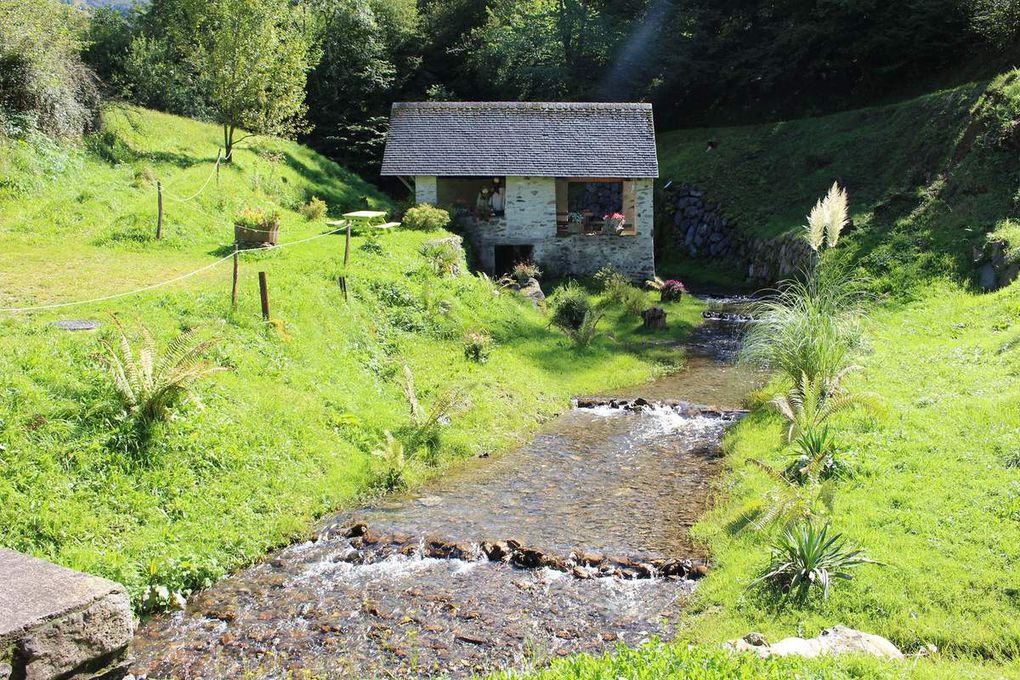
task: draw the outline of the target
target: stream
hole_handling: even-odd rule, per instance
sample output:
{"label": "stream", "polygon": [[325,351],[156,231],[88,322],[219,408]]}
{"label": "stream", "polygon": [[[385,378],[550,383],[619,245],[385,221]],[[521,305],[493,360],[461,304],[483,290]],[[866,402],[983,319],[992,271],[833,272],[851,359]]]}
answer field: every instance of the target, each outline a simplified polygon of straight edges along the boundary
{"label": "stream", "polygon": [[133,672],[139,678],[284,677],[307,673],[329,678],[464,677],[509,668],[525,668],[559,656],[609,650],[621,643],[635,645],[654,636],[671,638],[674,620],[707,567],[706,554],[689,538],[688,529],[709,506],[712,481],[721,466],[720,442],[725,429],[740,417],[739,405],[755,376],[735,364],[741,323],[738,314],[744,299],[710,299],[713,311],[684,344],[689,360],[685,371],[636,388],[578,400],[577,406],[548,424],[528,445],[493,459],[477,459],[415,494],[322,520],[315,540],[286,547],[192,597],[185,610],[154,618],[140,627],[132,644]]}

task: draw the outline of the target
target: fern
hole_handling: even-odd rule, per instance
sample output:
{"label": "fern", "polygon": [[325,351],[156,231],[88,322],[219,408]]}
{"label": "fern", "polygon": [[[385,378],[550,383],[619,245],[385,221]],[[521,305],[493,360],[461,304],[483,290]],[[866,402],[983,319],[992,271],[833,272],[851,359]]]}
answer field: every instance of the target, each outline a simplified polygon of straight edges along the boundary
{"label": "fern", "polygon": [[141,327],[142,342],[136,356],[124,326],[114,317],[118,337],[115,343],[100,339],[99,343],[103,351],[101,358],[112,378],[116,393],[130,421],[139,435],[146,435],[154,424],[165,420],[173,406],[189,393],[195,382],[212,374],[225,370],[201,358],[214,343],[213,339],[198,341],[195,329],[183,332],[170,342],[162,355],[158,356],[157,343],[146,326]]}

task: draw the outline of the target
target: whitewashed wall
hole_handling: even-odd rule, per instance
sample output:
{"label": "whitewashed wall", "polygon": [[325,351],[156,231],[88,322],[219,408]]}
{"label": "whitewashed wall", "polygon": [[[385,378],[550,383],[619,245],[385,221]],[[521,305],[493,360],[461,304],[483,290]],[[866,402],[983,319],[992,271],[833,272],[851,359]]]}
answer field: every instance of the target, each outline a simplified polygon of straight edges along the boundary
{"label": "whitewashed wall", "polygon": [[[636,235],[625,236],[607,235],[575,235],[560,237],[556,236],[556,179],[549,177],[506,177],[506,217],[482,221],[468,219],[463,222],[466,236],[474,251],[476,266],[491,273],[495,266],[494,248],[498,245],[530,245],[534,247],[533,258],[549,276],[583,276],[592,274],[608,264],[635,281],[650,278],[655,274],[653,243],[653,184],[651,179],[628,180],[624,193],[625,198],[624,213],[634,216]],[[416,182],[416,198],[418,202],[436,202],[436,177],[417,177]]]}

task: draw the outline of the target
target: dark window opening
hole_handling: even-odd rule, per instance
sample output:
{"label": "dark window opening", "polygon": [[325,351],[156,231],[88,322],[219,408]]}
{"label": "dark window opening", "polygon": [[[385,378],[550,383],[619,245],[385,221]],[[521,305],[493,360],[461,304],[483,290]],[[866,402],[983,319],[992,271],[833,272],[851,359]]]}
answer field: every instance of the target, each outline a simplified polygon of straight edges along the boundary
{"label": "dark window opening", "polygon": [[534,247],[531,245],[496,245],[494,248],[494,274],[497,276],[503,276],[511,273],[515,265],[519,263],[532,261]]}

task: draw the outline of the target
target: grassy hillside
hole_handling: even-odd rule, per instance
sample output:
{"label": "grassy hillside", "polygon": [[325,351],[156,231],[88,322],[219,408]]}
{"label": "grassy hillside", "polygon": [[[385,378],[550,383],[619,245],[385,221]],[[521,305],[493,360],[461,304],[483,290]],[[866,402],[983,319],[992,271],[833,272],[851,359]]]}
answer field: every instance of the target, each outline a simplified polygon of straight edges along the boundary
{"label": "grassy hillside", "polygon": [[920,302],[905,308],[876,311],[868,323],[868,351],[860,358],[866,369],[852,387],[878,393],[884,403],[878,413],[841,416],[836,428],[852,469],[852,478],[842,484],[835,501],[834,524],[887,566],[863,569],[854,581],[838,586],[830,601],[800,610],[746,589],[768,559],[770,534],[733,534],[727,529],[747,504],[761,498],[770,482],[749,459],[761,459],[780,466],[789,454],[782,441],[782,425],[777,416],[763,412],[740,424],[726,442],[729,473],[724,481],[722,504],[696,528],[712,547],[721,568],[698,590],[701,615],[692,628],[709,639],[725,639],[753,629],[774,636],[802,630],[811,634],[837,622],[885,635],[907,651],[934,644],[944,657],[990,659],[1008,663],[1012,673],[1020,673],[1020,571],[1016,568],[1020,553],[1020,385],[1020,285],[992,295],[975,295],[941,283]]}
{"label": "grassy hillside", "polygon": [[[298,144],[261,139],[236,151],[232,163],[213,173],[220,132],[216,127],[135,108],[115,107],[106,112],[106,132],[80,148],[57,147],[42,140],[2,141],[0,177],[0,307],[19,307],[103,297],[176,277],[212,264],[194,277],[129,297],[32,313],[0,313],[0,544],[124,582],[136,598],[148,584],[184,588],[201,584],[306,531],[312,517],[371,495],[380,473],[371,454],[389,430],[406,439],[413,427],[404,387],[404,363],[412,370],[417,395],[426,410],[453,394],[449,425],[440,428],[436,452],[415,451],[408,477],[412,485],[463,457],[502,450],[528,436],[544,420],[567,406],[572,395],[645,380],[679,359],[665,347],[654,348],[636,330],[639,322],[616,309],[590,349],[577,351],[530,303],[476,276],[439,277],[418,251],[423,242],[448,235],[399,230],[374,239],[355,237],[349,270],[351,300],[346,304],[338,286],[344,239],[334,235],[298,243],[327,231],[323,221],[307,221],[294,210],[314,194],[327,200],[331,213],[390,204],[368,184]],[[103,323],[98,338],[113,338],[113,312],[136,337],[143,322],[164,345],[181,329],[196,327],[219,338],[211,357],[230,370],[198,385],[196,393],[157,434],[145,458],[133,454],[118,443],[120,417],[110,378],[98,358],[97,332],[66,332],[49,324],[59,319],[94,319]],[[230,310],[230,259],[217,262],[231,251],[233,214],[245,206],[276,208],[281,213],[281,248],[242,256],[239,307]],[[496,341],[489,362],[479,365],[464,358],[464,336],[482,330]],[[656,339],[682,335],[699,318],[697,302],[672,307],[672,329]],[[256,272],[267,271],[274,323],[260,319]],[[164,239],[154,240],[157,181],[165,187]]]}
{"label": "grassy hillside", "polygon": [[743,230],[754,235],[770,237],[802,229],[807,211],[836,179],[847,187],[850,195],[853,225],[841,251],[870,275],[878,289],[903,291],[916,280],[945,275],[968,279],[974,274],[973,250],[983,246],[985,235],[1005,219],[1020,214],[1020,71],[1013,71],[993,80],[926,95],[900,104],[850,111],[823,117],[742,127],[681,130],[658,136],[662,180],[698,185],[714,201],[722,202],[726,215]]}

